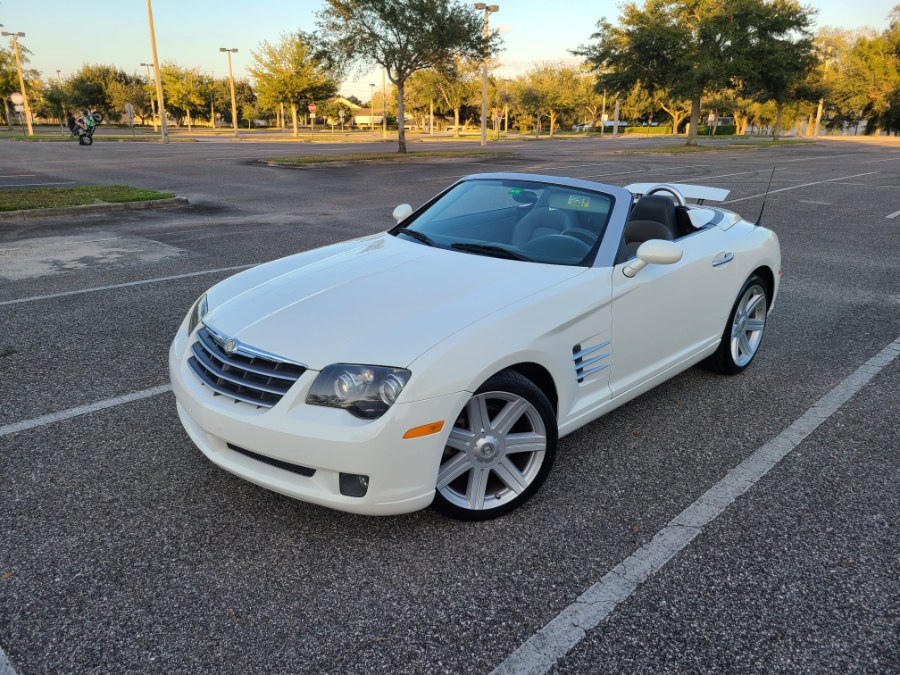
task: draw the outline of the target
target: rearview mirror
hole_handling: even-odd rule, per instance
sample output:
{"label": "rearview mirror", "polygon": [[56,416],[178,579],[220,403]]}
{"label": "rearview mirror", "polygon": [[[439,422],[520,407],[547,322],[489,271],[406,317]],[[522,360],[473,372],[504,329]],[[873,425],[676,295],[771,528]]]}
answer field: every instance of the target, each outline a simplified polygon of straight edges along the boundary
{"label": "rearview mirror", "polygon": [[679,245],[671,241],[656,239],[643,242],[637,250],[637,260],[632,262],[622,270],[626,277],[634,277],[636,273],[649,264],[673,264],[679,262],[683,256],[683,250]]}
{"label": "rearview mirror", "polygon": [[408,204],[404,203],[397,206],[394,210],[392,215],[396,223],[400,223],[408,217],[413,213],[413,208]]}

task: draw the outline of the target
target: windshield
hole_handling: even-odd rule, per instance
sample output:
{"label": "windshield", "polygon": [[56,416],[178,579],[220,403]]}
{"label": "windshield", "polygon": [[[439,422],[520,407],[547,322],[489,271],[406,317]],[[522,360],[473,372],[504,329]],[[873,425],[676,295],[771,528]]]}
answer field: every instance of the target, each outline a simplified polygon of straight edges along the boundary
{"label": "windshield", "polygon": [[440,197],[424,211],[392,229],[391,233],[420,243],[472,254],[544,263],[581,266],[590,264],[605,230],[613,204],[612,196],[602,193],[521,180],[484,179],[461,182]]}

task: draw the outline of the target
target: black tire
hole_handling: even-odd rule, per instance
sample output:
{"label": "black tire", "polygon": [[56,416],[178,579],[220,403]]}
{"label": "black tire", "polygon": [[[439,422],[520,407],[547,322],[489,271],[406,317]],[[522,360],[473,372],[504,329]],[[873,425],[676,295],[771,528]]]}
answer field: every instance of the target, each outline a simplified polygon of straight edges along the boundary
{"label": "black tire", "polygon": [[82,135],[81,134],[78,138],[79,145],[85,145],[85,139],[86,137]]}
{"label": "black tire", "polygon": [[[439,512],[451,518],[468,521],[483,521],[501,516],[521,506],[537,491],[551,470],[558,444],[558,429],[554,410],[544,393],[528,379],[514,371],[504,371],[492,377],[475,392],[456,420],[442,460],[433,506]],[[484,488],[480,507],[464,505],[469,499],[469,490],[482,476]],[[470,412],[482,403],[487,414],[487,429],[474,430],[481,425],[470,420]],[[441,485],[445,472],[451,476],[454,464],[465,469],[445,485]],[[531,448],[507,453],[507,441]],[[510,428],[503,432],[504,423],[512,419]],[[511,413],[508,419],[500,411]],[[465,450],[459,441],[464,437]],[[481,492],[472,488],[473,495]]]}
{"label": "black tire", "polygon": [[103,117],[101,113],[97,112],[92,112],[92,116],[96,123],[101,123],[103,119]]}
{"label": "black tire", "polygon": [[92,145],[93,141],[93,139],[91,135],[86,135],[82,137],[83,141],[84,141],[83,144],[88,146]]}
{"label": "black tire", "polygon": [[[763,279],[753,273],[747,280],[738,294],[724,329],[719,346],[715,352],[703,362],[703,366],[712,371],[727,375],[735,375],[744,371],[755,358],[765,331],[765,326],[769,304],[769,292]],[[751,331],[745,330],[745,324],[735,322],[738,310],[748,293],[754,298],[758,295],[762,296],[760,309],[758,304],[754,312],[753,321],[761,321],[762,325],[757,334],[748,340],[747,345],[752,344],[752,353],[742,353],[739,346],[736,359],[735,354],[735,346],[732,339],[743,329],[745,336]]]}

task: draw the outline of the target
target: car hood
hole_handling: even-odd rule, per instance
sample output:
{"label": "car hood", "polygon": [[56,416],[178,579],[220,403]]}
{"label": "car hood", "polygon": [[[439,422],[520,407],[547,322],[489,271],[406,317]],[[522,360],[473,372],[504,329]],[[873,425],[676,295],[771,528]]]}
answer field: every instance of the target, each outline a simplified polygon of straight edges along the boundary
{"label": "car hood", "polygon": [[212,328],[243,343],[318,370],[332,363],[342,362],[405,367],[431,347],[461,329],[513,303],[583,272],[584,268],[514,261],[440,249],[382,234],[309,251],[261,265],[223,281],[208,292],[209,312],[204,321]]}

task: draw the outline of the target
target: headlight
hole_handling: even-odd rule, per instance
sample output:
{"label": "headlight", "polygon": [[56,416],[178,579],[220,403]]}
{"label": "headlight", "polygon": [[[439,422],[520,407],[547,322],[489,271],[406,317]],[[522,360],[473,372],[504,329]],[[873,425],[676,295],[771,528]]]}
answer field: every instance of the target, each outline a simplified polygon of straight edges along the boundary
{"label": "headlight", "polygon": [[342,408],[359,418],[374,419],[382,416],[397,399],[412,374],[406,369],[379,366],[344,364],[334,364],[323,369],[315,380],[305,402],[314,405]]}
{"label": "headlight", "polygon": [[206,294],[203,294],[195,303],[190,312],[188,324],[188,335],[191,335],[206,315],[208,311],[208,304]]}

